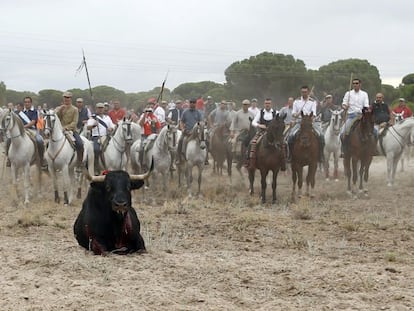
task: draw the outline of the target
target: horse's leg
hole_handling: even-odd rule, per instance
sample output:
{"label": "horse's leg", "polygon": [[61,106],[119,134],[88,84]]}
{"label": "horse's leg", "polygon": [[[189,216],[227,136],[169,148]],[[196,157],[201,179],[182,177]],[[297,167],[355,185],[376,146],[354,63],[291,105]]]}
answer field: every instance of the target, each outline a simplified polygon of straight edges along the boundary
{"label": "horse's leg", "polygon": [[296,164],[291,164],[292,180],[292,189],[291,198],[292,202],[295,202],[296,196],[296,191],[297,173],[297,168]]}
{"label": "horse's leg", "polygon": [[393,152],[389,152],[386,156],[387,168],[387,186],[391,187],[393,184],[392,172],[394,171],[393,164],[394,166],[394,156]]}
{"label": "horse's leg", "polygon": [[197,165],[198,171],[198,190],[197,195],[200,196],[201,192],[202,173],[203,169],[204,163],[202,163]]}
{"label": "horse's leg", "polygon": [[17,204],[19,196],[18,192],[17,175],[18,171],[17,168],[13,162],[11,162],[11,167],[12,185],[12,189],[14,199],[16,204]]}
{"label": "horse's leg", "polygon": [[248,175],[250,187],[249,193],[250,191],[250,195],[253,195],[254,193],[254,184],[255,174],[255,170],[253,169],[249,169],[248,171]]}
{"label": "horse's leg", "polygon": [[24,186],[25,192],[24,190],[25,195],[25,199],[24,204],[26,205],[30,203],[29,199],[30,195],[30,164],[28,161],[24,166]]}
{"label": "horse's leg", "polygon": [[71,190],[71,186],[70,184],[71,182],[69,173],[69,169],[68,165],[64,165],[62,169],[63,181],[64,199],[64,205],[68,205],[69,203],[68,191],[70,192]]}
{"label": "horse's leg", "polygon": [[350,162],[351,160],[349,155],[345,155],[343,160],[344,172],[345,175],[347,179],[347,191],[350,195],[351,193],[351,173]]}
{"label": "horse's leg", "polygon": [[398,160],[399,161],[401,157],[402,158],[400,153],[399,157],[398,155],[394,157],[393,167],[392,171],[391,180],[392,184],[390,185],[394,185],[395,180],[395,176],[398,164]]}
{"label": "horse's leg", "polygon": [[191,188],[192,174],[192,170],[193,164],[188,162],[187,161],[186,176],[187,188],[188,196],[191,197],[192,195]]}
{"label": "horse's leg", "polygon": [[[357,166],[358,164],[358,160],[356,158],[352,158],[351,163],[352,161],[352,185],[354,190],[356,187],[356,183],[358,179],[358,170]],[[361,162],[361,166],[362,168],[362,164]]]}
{"label": "horse's leg", "polygon": [[333,176],[336,183],[339,179],[338,165],[339,159],[339,150],[337,150],[333,152],[334,167],[334,171]]}
{"label": "horse's leg", "polygon": [[303,178],[303,166],[299,166],[297,169],[298,179],[298,197],[301,197],[302,195]]}
{"label": "horse's leg", "polygon": [[324,165],[325,177],[328,182],[329,180],[329,165],[330,153],[325,147],[324,154]]}
{"label": "horse's leg", "polygon": [[71,204],[73,200],[73,186],[75,183],[74,167],[73,169],[71,169],[69,167],[69,183],[68,192],[69,190],[68,197],[68,204]]}
{"label": "horse's leg", "polygon": [[264,169],[262,169],[260,170],[261,176],[261,202],[264,203],[265,203],[266,199],[266,179],[269,171]]}
{"label": "horse's leg", "polygon": [[54,202],[56,203],[60,203],[60,199],[58,189],[58,184],[56,172],[52,164],[49,163],[48,167],[49,173],[52,179],[54,191]]}
{"label": "horse's leg", "polygon": [[308,172],[306,180],[307,184],[307,192],[306,194],[311,197],[314,197],[313,192],[315,184],[315,178],[317,167],[317,163],[316,165],[312,164],[310,164],[308,168]]}
{"label": "horse's leg", "polygon": [[277,187],[277,180],[278,170],[273,170],[273,174],[272,189],[272,203],[276,203],[277,201],[276,191]]}

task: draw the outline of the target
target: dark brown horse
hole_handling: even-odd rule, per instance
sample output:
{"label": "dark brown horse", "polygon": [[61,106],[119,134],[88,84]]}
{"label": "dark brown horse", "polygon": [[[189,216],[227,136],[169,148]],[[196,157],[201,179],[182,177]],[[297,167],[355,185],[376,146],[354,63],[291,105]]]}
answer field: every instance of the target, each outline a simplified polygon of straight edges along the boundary
{"label": "dark brown horse", "polygon": [[313,112],[309,115],[304,115],[302,111],[302,118],[299,130],[292,145],[291,154],[292,182],[293,180],[292,195],[292,201],[294,202],[296,198],[296,181],[298,186],[298,194],[299,198],[301,195],[303,180],[303,167],[308,165],[308,172],[306,178],[306,195],[313,197],[311,190],[313,190],[315,185],[315,177],[319,159],[320,146],[318,134],[313,130]]}
{"label": "dark brown horse", "polygon": [[374,114],[368,109],[363,109],[361,118],[355,121],[347,137],[344,142],[344,170],[348,180],[348,184],[347,189],[348,193],[352,194],[351,187],[351,159],[352,161],[352,180],[354,188],[358,179],[358,164],[360,164],[359,169],[359,192],[363,191],[367,196],[368,190],[363,188],[363,178],[365,183],[368,181],[369,169],[376,146],[376,140],[373,133],[374,125]]}
{"label": "dark brown horse", "polygon": [[268,126],[265,133],[262,138],[258,141],[256,151],[256,164],[254,169],[249,168],[248,170],[250,185],[250,194],[254,194],[254,181],[256,168],[260,171],[261,175],[261,200],[264,204],[266,200],[266,178],[269,171],[273,171],[272,192],[272,203],[276,203],[276,186],[277,176],[282,164],[285,159],[283,147],[283,133],[285,126],[284,121],[285,117],[280,117],[277,113],[276,116]]}
{"label": "dark brown horse", "polygon": [[228,175],[231,179],[232,169],[232,153],[231,146],[229,142],[229,125],[225,123],[220,125],[215,128],[211,138],[210,143],[209,150],[213,158],[213,171],[219,173],[217,174],[222,175],[224,161],[227,160],[227,169]]}

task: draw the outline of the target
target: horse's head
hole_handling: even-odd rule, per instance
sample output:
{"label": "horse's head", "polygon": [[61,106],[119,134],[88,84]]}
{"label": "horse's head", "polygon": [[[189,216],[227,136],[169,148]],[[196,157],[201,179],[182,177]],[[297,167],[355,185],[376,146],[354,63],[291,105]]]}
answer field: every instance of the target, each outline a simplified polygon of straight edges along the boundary
{"label": "horse's head", "polygon": [[121,127],[122,131],[122,135],[125,141],[125,143],[129,144],[132,143],[133,139],[131,131],[131,120],[127,119],[124,118],[124,120],[118,122],[118,127]]}
{"label": "horse's head", "polygon": [[199,141],[201,150],[206,148],[206,142],[205,127],[204,122],[201,121],[196,123],[193,128],[190,135],[190,139],[195,139]]}
{"label": "horse's head", "polygon": [[25,133],[23,122],[18,115],[14,112],[10,110],[5,113],[5,114],[2,119],[2,128],[7,131],[11,131],[17,126],[19,133],[18,135],[24,135]]}
{"label": "horse's head", "polygon": [[398,123],[402,121],[403,119],[404,121],[404,112],[399,113],[393,112],[391,113],[394,115],[394,119],[396,123]]}
{"label": "horse's head", "polygon": [[313,113],[306,115],[302,112],[302,116],[301,120],[299,133],[298,137],[300,142],[302,146],[307,147],[311,144],[311,138],[313,134]]}
{"label": "horse's head", "polygon": [[360,123],[360,128],[362,136],[366,139],[368,137],[372,136],[373,134],[375,121],[375,117],[373,112],[368,108],[363,107],[362,111],[362,115]]}
{"label": "horse's head", "polygon": [[333,132],[335,135],[339,135],[341,126],[342,126],[342,115],[343,109],[339,110],[330,110],[331,112],[330,126],[332,127]]}
{"label": "horse's head", "polygon": [[284,121],[287,115],[281,116],[277,113],[276,115],[273,119],[268,126],[266,131],[267,141],[271,144],[275,145],[280,144],[283,142],[284,138],[283,133],[285,128],[285,124]]}
{"label": "horse's head", "polygon": [[51,110],[45,114],[44,115],[45,126],[44,129],[44,134],[45,138],[49,138],[52,134],[53,130],[54,130],[57,117],[54,111],[52,110]]}

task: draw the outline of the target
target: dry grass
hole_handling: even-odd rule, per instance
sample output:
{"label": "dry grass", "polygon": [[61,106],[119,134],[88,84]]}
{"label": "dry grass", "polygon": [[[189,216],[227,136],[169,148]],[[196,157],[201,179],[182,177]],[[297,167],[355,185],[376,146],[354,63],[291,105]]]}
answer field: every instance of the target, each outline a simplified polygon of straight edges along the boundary
{"label": "dry grass", "polygon": [[[344,179],[337,183],[325,183],[322,175],[318,175],[315,199],[303,197],[294,204],[290,204],[291,181],[289,176],[278,176],[278,203],[261,205],[259,195],[259,180],[256,176],[256,195],[250,196],[247,189],[247,178],[244,186],[235,172],[231,186],[226,177],[211,176],[208,168],[204,174],[202,198],[187,198],[185,189],[179,189],[175,183],[170,183],[168,197],[158,192],[154,197],[150,191],[134,193],[134,204],[141,222],[141,231],[149,252],[144,255],[115,256],[101,257],[92,255],[78,246],[73,236],[72,227],[82,202],[77,201],[70,207],[54,204],[49,193],[44,193],[43,199],[34,199],[30,208],[12,207],[8,204],[9,193],[4,188],[0,188],[3,199],[0,204],[0,257],[2,261],[0,284],[0,310],[94,310],[120,309],[137,310],[331,310],[347,309],[368,310],[388,309],[407,310],[414,307],[412,288],[414,283],[412,234],[414,230],[414,212],[407,196],[414,184],[412,169],[398,177],[398,189],[385,188],[384,168],[378,160],[374,163],[369,185],[371,189],[382,189],[371,193],[369,198],[352,200],[346,195]],[[271,196],[269,184],[267,194],[269,201]]]}

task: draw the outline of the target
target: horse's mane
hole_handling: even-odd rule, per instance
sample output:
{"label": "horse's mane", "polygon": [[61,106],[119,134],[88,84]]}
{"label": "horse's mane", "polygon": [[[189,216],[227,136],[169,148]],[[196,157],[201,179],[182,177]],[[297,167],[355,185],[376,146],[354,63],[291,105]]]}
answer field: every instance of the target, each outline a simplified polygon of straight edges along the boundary
{"label": "horse's mane", "polygon": [[13,122],[15,122],[18,126],[20,134],[20,135],[24,136],[25,134],[25,130],[23,122],[19,116],[15,112],[11,112],[11,117],[13,118]]}
{"label": "horse's mane", "polygon": [[190,133],[188,140],[194,139],[198,139],[198,133],[197,135],[198,127],[202,125],[198,122],[194,125],[194,126]]}

